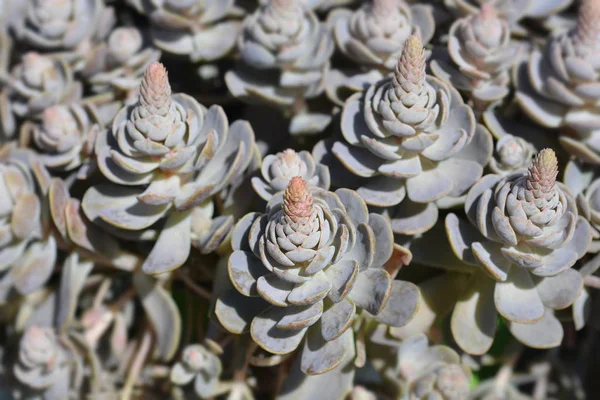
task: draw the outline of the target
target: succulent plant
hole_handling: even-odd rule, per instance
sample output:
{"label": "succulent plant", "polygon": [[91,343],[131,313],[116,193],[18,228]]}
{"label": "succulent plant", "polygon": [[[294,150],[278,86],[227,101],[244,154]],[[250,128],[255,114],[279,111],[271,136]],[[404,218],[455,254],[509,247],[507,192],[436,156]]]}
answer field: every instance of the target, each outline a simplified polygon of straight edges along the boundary
{"label": "succulent plant", "polygon": [[54,267],[57,254],[56,240],[48,231],[46,222],[48,218],[45,205],[45,197],[47,190],[47,179],[41,166],[35,164],[35,155],[30,151],[16,148],[9,143],[0,150],[0,269],[1,273],[0,284],[0,303],[4,303],[13,290],[24,295],[28,294],[42,287],[50,277]]}
{"label": "succulent plant", "polygon": [[291,134],[303,134],[319,132],[330,123],[331,117],[329,113],[312,113],[305,101],[319,96],[324,91],[324,81],[329,65],[329,61],[334,49],[334,43],[330,32],[326,25],[320,22],[314,12],[306,8],[299,0],[271,0],[268,4],[260,6],[256,12],[245,19],[242,32],[238,40],[241,61],[236,69],[227,72],[225,77],[228,88],[232,95],[245,101],[254,102],[258,101],[280,108],[292,118],[290,129]]}
{"label": "succulent plant", "polygon": [[54,59],[34,52],[24,54],[21,63],[13,68],[7,86],[0,93],[0,116],[4,136],[11,138],[17,130],[17,118],[32,118],[40,115],[43,110],[54,105],[70,103],[81,97],[81,87],[79,83],[74,81],[72,69],[63,61]]}
{"label": "succulent plant", "polygon": [[56,105],[44,110],[41,117],[41,121],[32,122],[28,121],[21,126],[20,141],[27,146],[31,145],[38,151],[40,159],[46,167],[52,170],[61,171],[72,171],[80,167],[84,164],[88,164],[94,148],[95,140],[103,128],[94,120],[93,114],[87,111],[83,106],[76,104],[69,105]]}
{"label": "succulent plant", "polygon": [[498,313],[505,319],[511,332],[516,338],[530,347],[545,348],[557,346],[562,341],[563,329],[552,311],[569,307],[579,295],[582,288],[582,279],[578,272],[570,268],[586,253],[591,241],[591,229],[586,220],[577,214],[575,202],[568,190],[556,180],[558,170],[556,154],[551,149],[544,149],[537,155],[529,169],[516,172],[510,176],[487,175],[471,188],[464,207],[470,222],[463,221],[454,214],[449,214],[445,221],[448,238],[455,255],[466,265],[474,267],[473,275],[454,308],[451,323],[452,333],[458,345],[471,354],[483,354],[490,348],[496,330]]}
{"label": "succulent plant", "polygon": [[81,45],[96,33],[96,29],[104,29],[104,25],[112,18],[112,10],[106,10],[103,0],[25,0],[21,2],[13,2],[12,6],[19,10],[14,13],[19,16],[9,22],[16,38],[25,44],[41,51],[77,51],[77,47]]}
{"label": "succulent plant", "polygon": [[418,306],[419,294],[412,283],[392,279],[385,267],[386,262],[401,263],[410,259],[410,252],[395,244],[389,222],[382,216],[368,213],[365,203],[355,192],[342,188],[333,193],[310,187],[300,176],[292,178],[284,192],[272,198],[267,207],[267,214],[250,213],[238,222],[232,235],[233,254],[229,257],[228,270],[233,289],[219,298],[215,310],[218,320],[228,330],[235,333],[250,331],[253,340],[263,349],[274,354],[287,354],[296,350],[304,339],[300,370],[309,375],[324,373],[338,366],[353,346],[348,347],[347,332],[356,314],[362,311],[391,326],[400,326],[409,321]]}
{"label": "succulent plant", "polygon": [[317,164],[310,153],[303,151],[296,153],[293,149],[288,149],[274,155],[267,155],[263,160],[261,169],[262,179],[258,177],[252,177],[252,185],[257,194],[267,202],[277,193],[285,190],[290,180],[296,176],[301,176],[309,185],[323,189],[328,191],[330,183],[329,171],[327,167],[321,164]]}
{"label": "succulent plant", "polygon": [[243,15],[243,10],[236,5],[234,0],[173,0],[159,1],[125,0],[139,12],[149,17],[152,24],[152,33],[155,45],[160,49],[168,53],[187,56],[193,62],[217,60],[227,55],[235,46],[235,42],[241,26],[240,20]]}
{"label": "succulent plant", "polygon": [[[160,273],[179,267],[187,259],[190,248],[190,231],[194,206],[206,207],[212,197],[229,184],[233,176],[246,168],[252,159],[254,148],[254,135],[248,123],[239,120],[229,128],[226,116],[220,106],[213,106],[208,110],[191,97],[184,94],[172,95],[166,70],[160,63],[153,63],[148,67],[141,84],[138,104],[123,107],[115,117],[110,134],[98,136],[95,151],[99,168],[111,183],[92,186],[85,194],[82,204],[84,212],[90,220],[122,230],[142,232],[163,218],[166,220],[156,243],[142,267],[146,273]],[[221,234],[219,219],[205,222],[208,235]],[[224,236],[208,241],[213,244],[222,240]]]}
{"label": "succulent plant", "polygon": [[334,36],[337,46],[345,56],[353,61],[359,69],[330,70],[327,77],[326,88],[328,96],[339,105],[343,105],[345,99],[342,90],[350,93],[363,90],[365,86],[376,82],[393,71],[406,41],[410,35],[415,34],[420,36],[423,43],[427,44],[433,35],[435,28],[435,22],[431,6],[420,4],[408,5],[402,0],[371,0],[362,4],[360,8],[355,11],[344,9],[336,9],[329,14],[328,21],[333,27]]}
{"label": "succulent plant", "polygon": [[409,337],[394,347],[385,346],[382,351],[387,352],[383,358],[373,358],[373,365],[395,394],[395,398],[416,400],[423,399],[457,400],[462,399],[467,399],[469,394],[469,384],[471,377],[471,372],[465,365],[461,363],[459,355],[449,347],[441,345],[430,346],[424,333]]}
{"label": "succulent plant", "polygon": [[[438,204],[462,196],[480,178],[492,152],[491,136],[484,127],[476,124],[473,112],[469,106],[465,105],[457,91],[439,80],[425,74],[425,55],[419,36],[413,35],[407,40],[393,76],[382,80],[373,85],[364,93],[357,93],[347,100],[341,116],[341,128],[344,139],[319,143],[312,152],[316,160],[329,166],[335,184],[337,180],[350,187],[349,182],[357,182],[357,191],[368,205],[388,208],[394,232],[405,234],[421,233],[431,228],[438,218]],[[343,168],[350,172],[342,178]],[[336,159],[327,156],[332,153]]]}
{"label": "succulent plant", "polygon": [[459,15],[473,14],[478,12],[478,10],[482,5],[487,4],[493,5],[497,12],[502,18],[506,19],[513,30],[520,34],[525,34],[526,30],[517,24],[524,18],[542,19],[546,18],[563,10],[573,3],[573,0],[444,0],[445,6],[453,12]]}
{"label": "succulent plant", "polygon": [[161,52],[148,45],[139,29],[135,27],[118,27],[111,32],[106,41],[102,42],[87,53],[85,67],[82,73],[87,81],[91,86],[92,91],[96,93],[104,93],[114,89],[127,93],[135,91],[139,86],[144,73],[149,65],[160,58]]}
{"label": "succulent plant", "polygon": [[592,229],[592,236],[593,240],[591,245],[587,252],[596,253],[600,251],[600,174],[593,168],[571,160],[566,166],[563,181],[575,198],[579,214],[588,221]]}
{"label": "succulent plant", "polygon": [[222,365],[218,355],[211,351],[205,346],[201,344],[193,344],[187,346],[183,351],[180,362],[176,363],[171,370],[170,381],[176,385],[187,385],[193,381],[194,391],[201,399],[213,398],[222,392],[222,386],[219,381],[222,370]]}
{"label": "succulent plant", "polygon": [[600,68],[597,61],[600,50],[600,3],[594,0],[584,0],[580,5],[577,23],[574,29],[561,32],[549,38],[543,50],[534,50],[527,61],[518,66],[515,79],[517,87],[517,101],[526,114],[541,125],[550,128],[561,128],[560,142],[565,149],[581,160],[596,165],[600,164],[600,126],[598,122],[600,111],[599,101],[600,95],[595,89],[598,85]]}
{"label": "succulent plant", "polygon": [[509,175],[521,169],[526,168],[530,165],[532,159],[536,151],[535,147],[523,138],[508,134],[503,136],[497,141],[493,158],[490,159],[489,166],[492,172],[495,174],[504,176]]}
{"label": "succulent plant", "polygon": [[70,350],[62,343],[52,328],[32,326],[25,331],[19,344],[18,359],[13,368],[13,372],[17,380],[23,385],[42,398],[50,400],[56,400],[68,398],[71,381],[72,370],[70,356]]}
{"label": "succulent plant", "polygon": [[467,92],[475,107],[479,109],[484,109],[494,102],[502,99],[509,93],[510,69],[519,59],[522,46],[511,41],[510,30],[507,21],[498,16],[492,4],[487,3],[481,6],[479,12],[465,17],[454,22],[450,29],[448,42],[447,51],[436,54],[431,64],[432,72],[439,78],[461,91]]}

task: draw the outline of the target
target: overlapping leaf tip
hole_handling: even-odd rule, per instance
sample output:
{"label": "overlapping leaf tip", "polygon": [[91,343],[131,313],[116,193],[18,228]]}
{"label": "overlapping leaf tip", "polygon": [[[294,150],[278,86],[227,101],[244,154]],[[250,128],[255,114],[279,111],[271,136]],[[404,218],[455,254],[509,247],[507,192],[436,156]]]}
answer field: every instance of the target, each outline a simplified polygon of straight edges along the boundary
{"label": "overlapping leaf tip", "polygon": [[421,86],[425,84],[426,74],[426,58],[422,42],[418,35],[412,35],[407,39],[397,64],[394,76],[393,83],[395,88],[402,87],[403,91],[410,92],[414,90],[413,85]]}
{"label": "overlapping leaf tip", "polygon": [[600,45],[600,0],[583,0],[579,8],[575,36],[578,42],[584,45],[589,46],[596,47]]}
{"label": "overlapping leaf tip", "polygon": [[547,148],[538,153],[528,171],[527,184],[528,189],[539,190],[546,194],[551,192],[554,193],[556,180],[558,173],[558,161],[555,152],[551,149]]}
{"label": "overlapping leaf tip", "polygon": [[291,179],[283,195],[284,212],[287,217],[296,223],[302,223],[308,220],[314,212],[314,199],[309,189],[306,181],[299,176],[297,176]]}
{"label": "overlapping leaf tip", "polygon": [[149,113],[153,114],[157,113],[164,114],[168,112],[171,102],[171,88],[168,77],[168,73],[165,67],[160,62],[153,62],[148,67],[141,82],[139,100],[141,106],[150,107]]}

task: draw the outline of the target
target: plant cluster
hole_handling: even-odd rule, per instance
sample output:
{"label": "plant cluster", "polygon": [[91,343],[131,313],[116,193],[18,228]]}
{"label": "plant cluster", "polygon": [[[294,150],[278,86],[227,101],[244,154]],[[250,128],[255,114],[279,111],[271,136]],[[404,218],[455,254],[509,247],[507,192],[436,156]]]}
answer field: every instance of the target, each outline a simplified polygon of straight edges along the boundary
{"label": "plant cluster", "polygon": [[583,399],[595,392],[598,303],[600,253],[600,0],[30,0],[0,0],[0,398],[10,400],[214,399],[351,400]]}

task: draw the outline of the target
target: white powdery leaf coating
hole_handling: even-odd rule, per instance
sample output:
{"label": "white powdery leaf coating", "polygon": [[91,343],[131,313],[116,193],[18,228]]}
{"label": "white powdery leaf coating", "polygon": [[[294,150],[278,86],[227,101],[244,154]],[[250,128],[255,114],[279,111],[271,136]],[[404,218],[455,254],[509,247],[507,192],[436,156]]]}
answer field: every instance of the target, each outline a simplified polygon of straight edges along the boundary
{"label": "white powdery leaf coating", "polygon": [[372,0],[364,3],[360,8],[353,12],[343,9],[333,11],[329,18],[334,26],[334,32],[337,45],[343,53],[355,62],[362,65],[378,68],[385,72],[392,71],[407,39],[413,34],[419,35],[426,44],[429,40],[435,28],[435,23],[431,9],[425,6],[409,6],[404,1],[394,0]]}
{"label": "white powdery leaf coating", "polygon": [[10,75],[11,85],[5,90],[6,95],[0,103],[1,111],[3,116],[2,121],[3,134],[10,137],[14,134],[17,128],[15,117],[26,118],[35,118],[44,110],[55,105],[77,100],[81,95],[81,87],[73,82],[73,72],[70,66],[60,59],[56,59],[34,52],[28,52],[22,56],[21,63],[13,67]]}
{"label": "white powdery leaf coating", "polygon": [[444,0],[444,5],[449,8],[452,12],[461,15],[466,15],[478,12],[479,8],[487,4],[491,4],[499,15],[507,20],[513,30],[520,32],[518,25],[521,19],[529,17],[539,19],[549,17],[567,8],[574,0]]}
{"label": "white powdery leaf coating", "polygon": [[[217,307],[217,317],[227,329],[240,331],[240,316],[249,325],[241,330],[250,330],[253,340],[262,348],[274,354],[286,354],[296,350],[306,335],[302,358],[302,370],[309,375],[323,373],[336,367],[349,349],[343,343],[342,335],[351,325],[355,314],[361,311],[383,316],[388,324],[403,325],[412,317],[418,305],[419,294],[415,286],[399,281],[394,290],[390,275],[381,267],[395,253],[400,260],[410,254],[394,248],[391,227],[386,219],[377,215],[369,215],[366,205],[355,192],[345,189],[332,193],[311,187],[299,175],[290,180],[285,191],[274,196],[269,202],[267,215],[249,215],[240,221],[233,233],[235,252],[229,257],[228,270],[232,284],[239,293],[228,294]],[[251,317],[246,315],[244,296],[264,299],[263,312]],[[383,309],[393,307],[394,312]]]}
{"label": "white powdery leaf coating", "polygon": [[330,184],[329,171],[324,165],[316,163],[310,153],[302,151],[298,153],[291,149],[288,149],[274,155],[268,155],[263,159],[261,170],[263,180],[257,177],[252,179],[252,184],[256,192],[265,200],[270,200],[275,193],[285,190],[290,180],[294,177],[299,176],[306,180],[309,185],[321,188],[327,190]]}
{"label": "white powdery leaf coating", "polygon": [[529,59],[518,67],[516,83],[517,87],[517,99],[522,109],[537,123],[545,127],[557,128],[562,127],[568,128],[569,135],[563,134],[560,138],[561,146],[583,162],[600,165],[600,149],[597,144],[600,136],[599,124],[600,112],[600,67],[597,61],[600,51],[600,40],[597,27],[600,23],[600,7],[595,0],[586,0],[581,3],[576,26],[569,31],[564,31],[549,38],[542,50],[534,50]]}
{"label": "white powdery leaf coating", "polygon": [[34,170],[34,163],[39,161],[34,153],[24,149],[19,149],[7,146],[3,151],[3,158],[0,162],[0,273],[3,283],[0,293],[0,299],[4,301],[15,292],[22,294],[29,294],[43,287],[52,274],[57,253],[56,242],[51,235],[47,236],[43,222],[48,218],[47,209],[44,205],[44,182],[41,181],[47,174],[42,165],[37,164]]}
{"label": "white powdery leaf coating", "polygon": [[390,382],[401,393],[415,399],[439,398],[445,400],[455,400],[467,398],[469,393],[469,383],[471,376],[471,372],[465,365],[461,363],[459,355],[449,347],[440,345],[430,346],[426,337],[422,333],[410,337],[400,343],[394,361],[389,360],[395,366],[393,370],[394,382]]}
{"label": "white powdery leaf coating", "polygon": [[150,2],[139,0],[127,0],[128,3],[142,13],[149,17],[151,24],[152,35],[155,46],[168,53],[187,56],[193,62],[217,60],[227,55],[234,48],[241,26],[241,18],[245,12],[232,0],[184,0],[180,1],[172,0],[160,2]]}
{"label": "white powdery leaf coating", "polygon": [[501,175],[506,175],[514,172],[518,170],[529,166],[536,151],[533,145],[522,138],[507,134],[500,138],[496,145],[494,157],[490,162],[490,169],[495,173]]}
{"label": "white powdery leaf coating", "polygon": [[20,383],[33,390],[38,391],[42,394],[46,392],[50,395],[62,397],[67,396],[71,381],[70,377],[72,360],[69,352],[59,341],[53,329],[45,327],[31,326],[24,333],[19,344],[19,357],[13,368],[14,375]]}
{"label": "white powdery leaf coating", "polygon": [[[359,177],[357,191],[369,205],[387,208],[392,221],[394,232],[411,235],[425,232],[432,227],[437,219],[438,209],[436,203],[445,199],[451,204],[455,202],[461,204],[459,199],[480,178],[492,152],[492,141],[488,130],[476,124],[473,110],[464,103],[456,90],[438,79],[426,74],[426,58],[421,39],[413,34],[406,42],[392,75],[369,86],[366,92],[353,94],[346,102],[341,117],[341,129],[344,140],[334,139],[333,145],[320,144],[315,149],[315,154],[323,157],[323,152],[330,152],[349,173],[338,172],[338,176],[347,182],[352,174]],[[325,157],[335,179],[339,166]],[[389,209],[399,205],[398,209]]]}
{"label": "white powdery leaf coating", "polygon": [[[315,13],[297,1],[291,2],[273,0],[265,4],[261,4],[255,12],[245,18],[242,31],[237,43],[242,62],[235,70],[226,73],[226,83],[232,95],[243,99],[263,102],[290,110],[294,115],[293,104],[301,98],[310,99],[323,93],[325,76],[329,68],[329,60],[334,50],[334,42],[330,31],[325,23],[320,22]],[[299,115],[305,118],[294,121],[298,126],[291,125],[296,130],[318,131],[319,125],[326,125],[330,119],[329,115],[304,113]]]}
{"label": "white powdery leaf coating", "polygon": [[95,0],[30,0],[23,9],[24,14],[11,23],[17,39],[42,50],[72,50],[89,38],[95,33],[96,29],[105,29],[101,24],[107,22],[106,10],[103,2]]}
{"label": "white powdery leaf coating", "polygon": [[[469,333],[459,328],[458,322],[473,327],[479,326],[478,322],[482,317],[474,314],[472,306],[476,306],[479,313],[492,316],[497,312],[504,318],[517,326],[532,326],[515,330],[515,336],[529,346],[537,348],[556,347],[555,337],[562,337],[562,328],[556,323],[548,326],[556,330],[539,336],[548,324],[540,322],[548,320],[555,309],[563,309],[574,303],[581,291],[583,283],[580,274],[570,268],[585,254],[591,243],[592,233],[588,222],[578,216],[574,199],[565,187],[556,181],[558,170],[558,161],[553,149],[543,149],[535,158],[527,170],[520,170],[504,177],[493,175],[484,176],[469,192],[465,204],[465,210],[472,225],[457,223],[459,219],[451,213],[446,220],[447,235],[456,256],[468,263],[478,265],[486,274],[479,275],[481,280],[489,279],[488,283],[471,284],[471,289],[478,297],[466,292],[460,304],[470,303],[472,308],[456,307],[453,316],[457,323],[453,331],[458,343],[467,351],[479,354],[486,351],[492,343],[495,327],[479,328],[479,336],[489,338],[484,347],[473,348],[468,340]],[[534,343],[527,338],[535,336],[540,338]],[[467,253],[471,253],[474,258],[470,259]]]}
{"label": "white powdery leaf coating", "polygon": [[96,124],[84,108],[76,104],[67,106],[59,105],[48,108],[42,113],[41,124],[26,124],[22,127],[32,136],[34,144],[40,153],[40,159],[49,168],[63,170],[72,170],[87,162],[93,150],[96,137],[102,129],[100,125]]}
{"label": "white powdery leaf coating", "polygon": [[521,45],[511,42],[511,32],[507,21],[498,16],[492,4],[484,4],[477,13],[458,20],[453,24],[450,30],[447,50],[449,57],[442,55],[432,62],[432,70],[437,77],[453,85],[460,90],[466,91],[479,108],[484,108],[491,103],[501,99],[509,93],[508,87],[510,80],[509,72],[512,67],[520,58]]}
{"label": "white powdery leaf coating", "polygon": [[170,378],[173,383],[177,385],[185,385],[194,380],[194,388],[199,397],[205,398],[212,397],[218,394],[219,379],[222,371],[222,367],[221,362],[217,355],[212,352],[205,346],[201,344],[193,344],[187,346],[183,351],[182,357],[181,361],[176,363],[171,370]]}

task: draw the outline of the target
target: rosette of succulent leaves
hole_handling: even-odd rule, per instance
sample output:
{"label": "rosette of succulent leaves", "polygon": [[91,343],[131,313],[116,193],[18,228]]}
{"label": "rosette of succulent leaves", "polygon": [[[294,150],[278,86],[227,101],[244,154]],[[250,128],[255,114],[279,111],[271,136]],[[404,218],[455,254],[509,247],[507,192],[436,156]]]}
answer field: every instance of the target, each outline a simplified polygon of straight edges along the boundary
{"label": "rosette of succulent leaves", "polygon": [[337,48],[352,65],[341,69],[332,69],[327,72],[326,89],[328,97],[338,105],[342,105],[352,93],[365,90],[369,86],[393,72],[406,40],[413,34],[419,35],[425,46],[434,35],[435,23],[431,6],[423,4],[408,4],[402,0],[368,0],[354,11],[347,9],[335,9],[328,15],[328,22],[332,27]]}
{"label": "rosette of succulent leaves", "polygon": [[342,138],[327,139],[317,144],[313,150],[314,160],[329,166],[333,185],[353,187],[369,206],[378,207],[391,218],[392,227],[395,233],[409,235],[420,234],[430,229],[438,219],[438,208],[462,203],[461,198],[480,177],[492,153],[491,135],[484,127],[476,123],[472,109],[464,103],[456,89],[425,73],[425,55],[420,38],[414,34],[407,40],[393,75],[372,85],[363,93],[356,93],[346,101],[341,117]]}
{"label": "rosette of succulent leaves", "polygon": [[175,385],[176,389],[173,394],[175,398],[180,399],[188,398],[191,396],[185,391],[189,388],[201,399],[213,398],[217,396],[227,394],[229,399],[254,400],[251,389],[244,383],[237,381],[229,382],[221,380],[223,366],[219,357],[223,354],[223,350],[214,342],[207,339],[205,344],[192,344],[187,346],[183,351],[181,357],[181,361],[175,363],[171,370],[170,377],[171,382]]}
{"label": "rosette of succulent leaves", "polygon": [[114,9],[106,6],[103,0],[32,0],[14,1],[10,0],[6,2],[10,19],[7,23],[16,41],[27,47],[43,53],[53,53],[54,58],[60,58],[70,62],[75,62],[84,57],[91,44],[107,35],[115,24],[115,16]]}
{"label": "rosette of succulent leaves", "polygon": [[[436,257],[438,265],[463,271],[469,274],[451,273],[438,276],[420,285],[425,306],[421,308],[404,332],[398,331],[396,335],[402,337],[415,330],[427,329],[436,318],[452,311],[451,329],[454,340],[466,352],[479,355],[487,352],[492,346],[500,315],[514,337],[529,347],[546,348],[558,346],[563,339],[563,327],[553,312],[571,306],[580,294],[583,283],[581,275],[572,267],[589,249],[592,236],[589,223],[578,214],[575,200],[567,188],[556,180],[558,169],[556,156],[552,150],[544,149],[536,157],[529,169],[518,171],[509,176],[485,175],[471,188],[466,198],[465,209],[467,221],[451,213],[445,218],[445,229],[452,251],[459,260],[445,253],[442,258]],[[424,250],[412,247],[416,258]],[[451,291],[442,288],[446,285],[452,285]]]}
{"label": "rosette of succulent leaves", "polygon": [[574,0],[444,0],[444,4],[448,10],[459,16],[463,16],[469,14],[475,14],[484,4],[491,4],[496,10],[499,16],[506,20],[514,34],[521,36],[527,35],[530,31],[519,23],[524,19],[533,19],[545,23],[550,29],[553,28],[552,17],[570,6]]}
{"label": "rosette of succulent leaves", "polygon": [[577,23],[573,29],[560,32],[548,38],[544,48],[540,50],[536,49],[532,52],[528,60],[519,65],[514,79],[517,90],[516,98],[523,111],[538,124],[548,128],[554,128],[560,131],[560,142],[565,149],[580,160],[596,165],[600,165],[600,93],[597,89],[600,77],[597,59],[600,53],[600,3],[594,0],[585,0],[580,3]]}
{"label": "rosette of succulent leaves", "polygon": [[126,0],[127,3],[149,18],[154,45],[166,53],[188,57],[191,62],[208,62],[217,60],[224,57],[233,50],[241,25],[241,19],[244,13],[234,0],[172,0],[160,1]]}
{"label": "rosette of succulent leaves", "polygon": [[32,147],[38,152],[40,161],[52,172],[73,172],[78,179],[86,179],[95,169],[95,160],[93,156],[94,146],[96,138],[104,128],[93,106],[89,104],[84,106],[75,103],[68,105],[58,105],[46,108],[43,112],[40,120],[27,120],[21,126],[19,134],[19,141],[25,147]]}
{"label": "rosette of succulent leaves", "polygon": [[[401,341],[388,338],[381,334],[383,330],[379,326],[374,332],[367,344],[369,354],[368,367],[356,376],[358,381],[365,380],[365,384],[377,382],[382,389],[383,393],[373,393],[375,398],[412,399],[416,400],[425,399],[456,400],[469,398],[469,385],[471,378],[471,372],[467,366],[462,363],[458,354],[449,347],[441,345],[429,345],[427,337],[423,334],[418,334]],[[373,370],[377,374],[371,376]]]}
{"label": "rosette of succulent leaves", "polygon": [[229,92],[235,97],[252,104],[261,103],[280,109],[286,117],[291,119],[289,131],[292,135],[320,133],[331,121],[331,112],[314,111],[310,101],[323,94],[325,77],[330,66],[330,58],[334,50],[334,43],[330,30],[325,23],[321,22],[314,12],[298,0],[272,0],[266,4],[260,5],[256,11],[245,18],[241,34],[238,39],[238,49],[240,53],[240,61],[235,69],[226,72],[225,79]]}
{"label": "rosette of succulent leaves", "polygon": [[[111,31],[109,36],[86,53],[84,67],[81,73],[86,82],[90,85],[93,92],[99,94],[113,90],[124,94],[120,97],[130,98],[134,97],[147,68],[151,63],[159,60],[161,52],[150,45],[140,30],[133,26],[128,27],[119,27]],[[138,98],[133,98],[133,103]]]}
{"label": "rosette of succulent leaves", "polygon": [[522,48],[521,44],[511,41],[510,29],[507,21],[497,15],[492,3],[483,4],[478,12],[457,20],[451,25],[448,37],[447,52],[437,51],[431,63],[431,67],[433,74],[460,91],[466,93],[474,108],[481,111],[504,98],[509,94],[510,75],[509,71],[519,59]]}
{"label": "rosette of succulent leaves", "polygon": [[81,84],[74,79],[72,68],[63,60],[57,59],[34,52],[28,52],[22,56],[19,63],[13,67],[5,87],[0,91],[0,115],[1,127],[0,138],[7,139],[12,138],[17,131],[22,120],[38,118],[46,108],[60,104],[67,104],[79,100],[83,94]]}
{"label": "rosette of succulent leaves", "polygon": [[[391,227],[387,219],[377,214],[369,214],[366,205],[356,192],[346,189],[331,192],[309,187],[301,177],[293,177],[283,194],[279,193],[268,202],[266,214],[250,213],[238,222],[232,235],[233,252],[229,257],[227,268],[232,287],[223,293],[216,302],[215,313],[218,321],[229,331],[236,334],[250,332],[253,341],[266,351],[276,355],[286,355],[298,350],[297,364],[287,382],[293,381],[304,375],[330,374],[327,379],[338,379],[345,384],[327,389],[337,393],[334,398],[350,390],[352,381],[344,378],[349,372],[348,359],[354,359],[354,336],[352,326],[355,316],[364,315],[372,316],[377,321],[393,326],[402,326],[409,321],[418,308],[420,296],[415,284],[392,279],[402,265],[410,262],[411,255],[409,251],[394,243]],[[301,390],[310,390],[305,385]]]}
{"label": "rosette of succulent leaves", "polygon": [[123,107],[116,115],[110,131],[97,137],[95,151],[99,169],[110,182],[91,186],[83,197],[82,206],[88,218],[117,235],[132,239],[156,241],[143,266],[145,272],[153,274],[169,271],[179,267],[187,260],[192,244],[205,253],[216,249],[227,236],[233,224],[233,217],[223,215],[213,219],[214,205],[211,198],[221,191],[248,166],[255,156],[254,134],[248,122],[238,121],[230,126],[221,107],[215,105],[208,109],[186,94],[172,94],[166,70],[160,63],[152,63],[148,68],[140,86],[138,103]]}
{"label": "rosette of succulent leaves", "polygon": [[252,177],[252,185],[256,193],[263,199],[269,201],[275,194],[285,190],[290,180],[297,176],[301,177],[311,186],[318,187],[325,190],[329,190],[330,182],[329,171],[327,167],[321,164],[317,164],[310,153],[306,151],[296,152],[291,149],[287,149],[282,152],[272,155],[267,155],[263,160],[261,168],[262,179],[259,177]]}

